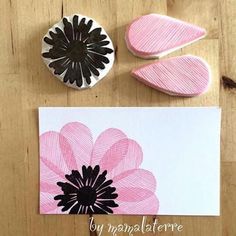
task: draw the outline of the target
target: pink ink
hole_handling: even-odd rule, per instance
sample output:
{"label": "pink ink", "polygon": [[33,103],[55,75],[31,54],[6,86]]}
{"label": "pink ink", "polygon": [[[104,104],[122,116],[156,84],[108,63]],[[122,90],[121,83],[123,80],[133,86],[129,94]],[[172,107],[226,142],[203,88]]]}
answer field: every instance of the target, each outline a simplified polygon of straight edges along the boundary
{"label": "pink ink", "polygon": [[200,58],[191,55],[187,55],[168,59],[155,62],[151,64],[143,66],[139,68],[133,69],[132,76],[147,85],[151,87],[173,96],[178,96],[191,97],[199,95],[203,93],[208,89],[210,82],[210,70],[208,64]]}
{"label": "pink ink", "polygon": [[[155,194],[156,188],[156,180],[154,176],[150,171],[140,168],[143,157],[142,149],[138,143],[130,139],[120,130],[112,128],[108,129],[101,133],[94,143],[92,134],[88,127],[81,123],[77,122],[73,122],[65,125],[60,132],[49,131],[40,136],[40,212],[43,214],[86,214],[95,213],[134,214],[157,214],[159,206],[158,200]],[[93,206],[88,204],[84,206],[80,204],[85,200],[93,202]],[[93,188],[96,192],[96,199],[89,193],[94,194]],[[89,174],[97,172],[97,173],[90,178]],[[87,192],[80,193],[85,188]],[[85,193],[88,199],[83,198]],[[103,174],[98,175],[98,171]],[[78,177],[79,173],[83,177]],[[109,208],[105,204],[110,204]],[[111,199],[106,196],[111,196]],[[107,180],[104,179],[106,175]]]}
{"label": "pink ink", "polygon": [[146,58],[158,58],[183,47],[199,40],[206,36],[206,30],[197,26],[191,24],[174,18],[162,15],[154,14],[148,14],[140,17],[136,19],[128,26],[125,37],[128,49],[135,55],[139,57]]}

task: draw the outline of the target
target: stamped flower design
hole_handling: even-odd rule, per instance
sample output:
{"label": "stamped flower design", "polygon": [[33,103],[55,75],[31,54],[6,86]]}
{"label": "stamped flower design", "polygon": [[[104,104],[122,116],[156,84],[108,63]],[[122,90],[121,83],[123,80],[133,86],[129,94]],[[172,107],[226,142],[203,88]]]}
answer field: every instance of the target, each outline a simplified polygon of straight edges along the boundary
{"label": "stamped flower design", "polygon": [[158,200],[155,194],[156,190],[156,179],[150,171],[139,168],[142,162],[143,156],[142,150],[138,143],[133,140],[128,138],[121,130],[111,128],[104,131],[99,135],[95,142],[93,142],[92,134],[88,127],[81,123],[77,122],[65,124],[59,132],[51,131],[45,133],[40,136],[40,212],[43,214],[152,214],[157,214],[159,206]]}
{"label": "stamped flower design", "polygon": [[112,55],[114,54],[112,43],[105,31],[92,19],[78,15],[74,15],[70,17],[64,17],[61,22],[49,30],[43,41],[42,57],[47,65],[53,72],[56,75],[65,83],[70,86],[73,86],[78,88],[89,87],[102,77],[105,72],[107,73],[113,63],[113,59]]}
{"label": "stamped flower design", "polygon": [[70,182],[58,182],[57,185],[61,187],[61,188],[64,193],[63,195],[58,195],[53,198],[60,201],[57,206],[64,206],[61,211],[66,211],[70,208],[69,214],[86,213],[101,213],[99,214],[113,213],[112,208],[119,206],[113,201],[119,196],[115,193],[116,188],[110,186],[113,181],[111,180],[106,180],[107,170],[103,171],[103,173],[99,174],[100,170],[99,164],[93,168],[90,166],[86,168],[86,166],[82,166],[82,175],[76,170],[72,170],[72,173],[69,175],[65,175],[66,179]]}

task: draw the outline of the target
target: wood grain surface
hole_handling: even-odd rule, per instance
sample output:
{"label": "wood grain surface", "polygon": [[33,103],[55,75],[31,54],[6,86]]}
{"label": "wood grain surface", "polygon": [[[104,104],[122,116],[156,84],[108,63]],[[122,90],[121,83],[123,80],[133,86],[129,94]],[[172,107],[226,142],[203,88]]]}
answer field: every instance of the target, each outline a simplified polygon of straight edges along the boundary
{"label": "wood grain surface", "polygon": [[[96,234],[89,232],[89,216],[47,216],[39,215],[39,197],[38,114],[37,107],[42,106],[221,106],[223,110],[221,155],[222,153],[221,217],[157,217],[160,223],[176,223],[184,225],[184,230],[180,233],[174,232],[160,233],[160,235],[203,236],[236,236],[236,89],[225,89],[220,81],[221,75],[226,75],[236,80],[236,0],[105,0],[0,0],[0,40],[1,44],[0,63],[0,156],[0,201],[1,205],[0,224],[0,236],[87,236]],[[133,19],[141,15],[154,12],[164,14],[194,23],[206,28],[208,32],[207,38],[170,55],[193,54],[205,58],[210,64],[213,74],[213,80],[210,91],[202,96],[194,98],[174,98],[156,91],[138,82],[129,75],[131,68],[150,62],[135,57],[128,52],[124,40],[124,34],[127,24]],[[116,49],[116,61],[114,67],[107,77],[91,90],[78,91],[68,88],[54,78],[43,63],[40,56],[41,46],[41,40],[48,28],[58,21],[65,15],[69,15],[75,13],[80,13],[96,19],[107,31],[111,37]],[[117,223],[138,224],[142,217],[116,216],[95,216],[95,223]],[[154,217],[148,217],[148,222],[152,222]],[[103,235],[110,235],[104,231]],[[142,235],[140,232],[134,235]]]}

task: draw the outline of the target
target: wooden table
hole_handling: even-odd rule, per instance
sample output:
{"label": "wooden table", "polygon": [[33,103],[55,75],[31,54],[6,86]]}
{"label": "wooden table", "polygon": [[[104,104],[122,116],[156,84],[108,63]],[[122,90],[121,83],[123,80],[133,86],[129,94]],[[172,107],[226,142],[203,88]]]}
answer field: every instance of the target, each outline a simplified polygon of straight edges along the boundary
{"label": "wooden table", "polygon": [[[160,223],[175,222],[184,225],[184,230],[178,235],[189,236],[236,236],[236,230],[236,98],[235,89],[224,89],[220,81],[222,73],[236,80],[236,0],[107,0],[0,0],[0,27],[1,31],[0,76],[1,83],[0,90],[1,107],[0,120],[0,201],[1,205],[0,224],[0,236],[7,236],[78,236],[90,235],[88,227],[88,216],[44,216],[38,214],[39,198],[38,114],[37,107],[42,106],[221,106],[223,110],[222,135],[222,158],[221,217],[157,217]],[[147,61],[136,58],[129,53],[124,43],[124,33],[127,23],[138,16],[154,12],[173,16],[201,26],[206,28],[208,32],[207,38],[170,55],[194,54],[203,57],[210,63],[213,74],[213,80],[210,91],[205,95],[195,98],[174,98],[156,91],[138,82],[129,75],[130,70],[135,66],[148,63]],[[94,18],[103,25],[113,40],[117,52],[116,61],[113,69],[106,78],[91,90],[78,91],[68,88],[52,77],[40,58],[41,40],[49,27],[59,20],[64,15],[69,15],[73,13],[80,13]],[[96,223],[117,223],[137,224],[142,217],[116,216],[95,216]],[[177,235],[177,233],[163,233],[160,235]],[[148,217],[148,221],[152,222],[152,217]]]}

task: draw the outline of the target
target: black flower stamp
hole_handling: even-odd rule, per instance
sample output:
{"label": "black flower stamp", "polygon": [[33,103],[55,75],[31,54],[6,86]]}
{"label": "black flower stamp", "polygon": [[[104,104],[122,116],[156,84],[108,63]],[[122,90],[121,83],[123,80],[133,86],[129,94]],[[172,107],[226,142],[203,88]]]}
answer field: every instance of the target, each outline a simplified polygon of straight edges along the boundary
{"label": "black flower stamp", "polygon": [[65,17],[57,24],[50,29],[43,39],[42,56],[45,62],[54,75],[58,77],[62,81],[69,86],[80,89],[83,88],[92,87],[108,73],[112,66],[114,61],[114,49],[111,40],[102,27],[98,25],[98,23],[87,17],[79,15],[74,15],[69,17]]}

